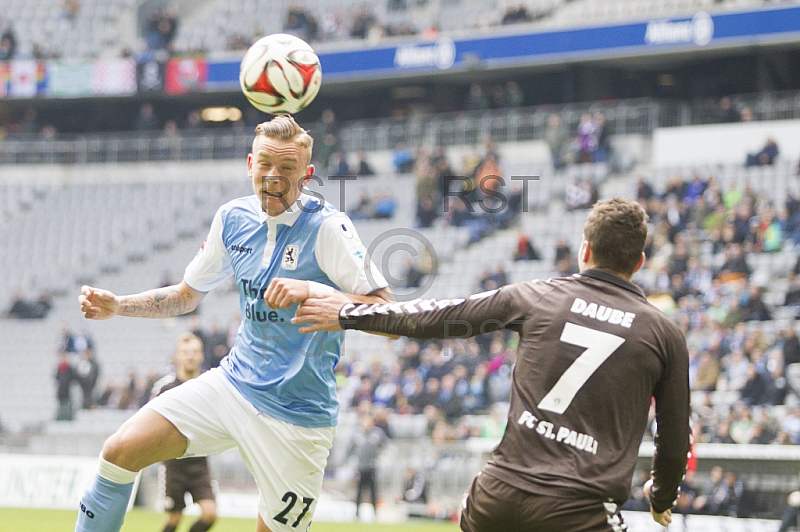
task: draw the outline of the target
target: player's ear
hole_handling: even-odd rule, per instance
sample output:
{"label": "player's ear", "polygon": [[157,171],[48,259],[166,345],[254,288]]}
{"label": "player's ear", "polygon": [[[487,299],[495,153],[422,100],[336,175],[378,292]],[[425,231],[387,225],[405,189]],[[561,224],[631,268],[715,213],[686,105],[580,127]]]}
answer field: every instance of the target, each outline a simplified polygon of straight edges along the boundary
{"label": "player's ear", "polygon": [[645,253],[643,251],[638,262],[633,271],[633,273],[637,272],[643,265],[646,259]]}
{"label": "player's ear", "polygon": [[253,153],[249,153],[247,159],[248,176],[252,178]]}
{"label": "player's ear", "polygon": [[308,183],[310,180],[313,175],[314,177],[315,167],[313,164],[309,164],[306,169],[306,172],[304,176],[301,181],[301,186],[305,187]]}
{"label": "player's ear", "polygon": [[580,256],[579,258],[582,263],[588,263],[591,255],[591,246],[587,240],[583,240],[581,245],[580,252]]}

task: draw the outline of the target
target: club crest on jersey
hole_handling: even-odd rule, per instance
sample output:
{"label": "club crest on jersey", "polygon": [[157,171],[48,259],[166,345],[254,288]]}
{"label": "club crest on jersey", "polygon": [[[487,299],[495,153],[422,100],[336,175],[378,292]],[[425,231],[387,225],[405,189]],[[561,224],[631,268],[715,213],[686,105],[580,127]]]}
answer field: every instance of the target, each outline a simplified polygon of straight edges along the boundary
{"label": "club crest on jersey", "polygon": [[283,269],[288,270],[296,270],[298,262],[299,247],[295,245],[287,245],[284,251],[281,265]]}

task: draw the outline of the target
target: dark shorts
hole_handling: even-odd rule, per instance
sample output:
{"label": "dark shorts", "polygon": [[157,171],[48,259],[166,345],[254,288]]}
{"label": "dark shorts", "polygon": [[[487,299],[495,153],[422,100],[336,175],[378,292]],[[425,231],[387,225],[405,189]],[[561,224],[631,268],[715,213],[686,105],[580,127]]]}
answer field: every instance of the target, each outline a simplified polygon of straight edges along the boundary
{"label": "dark shorts", "polygon": [[486,474],[481,474],[472,481],[461,516],[461,530],[468,532],[549,532],[558,531],[581,532],[622,532],[627,530],[627,525],[623,523],[618,505],[597,500],[559,498],[532,494],[519,489]]}
{"label": "dark shorts", "polygon": [[205,500],[214,500],[215,496],[211,484],[211,478],[207,459],[204,457],[194,458],[176,459],[165,462],[166,470],[165,495],[165,510],[171,512],[182,511],[185,507],[185,493],[190,493],[194,502]]}

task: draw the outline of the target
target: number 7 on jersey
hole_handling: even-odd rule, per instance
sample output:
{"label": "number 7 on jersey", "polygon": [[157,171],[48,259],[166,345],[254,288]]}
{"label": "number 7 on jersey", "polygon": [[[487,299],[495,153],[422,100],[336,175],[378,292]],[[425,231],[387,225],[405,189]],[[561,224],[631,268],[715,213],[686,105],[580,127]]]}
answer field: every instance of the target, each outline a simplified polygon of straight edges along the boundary
{"label": "number 7 on jersey", "polygon": [[572,345],[587,348],[570,366],[559,379],[553,387],[539,403],[537,407],[542,410],[563,414],[569,406],[580,389],[605,360],[625,342],[624,338],[608,333],[567,322],[562,332],[561,341]]}

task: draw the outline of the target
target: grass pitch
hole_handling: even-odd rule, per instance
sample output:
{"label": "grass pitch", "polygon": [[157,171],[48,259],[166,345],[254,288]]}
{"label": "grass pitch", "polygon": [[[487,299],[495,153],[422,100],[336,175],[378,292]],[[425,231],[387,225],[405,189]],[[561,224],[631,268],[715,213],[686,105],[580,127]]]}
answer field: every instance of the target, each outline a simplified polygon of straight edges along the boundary
{"label": "grass pitch", "polygon": [[[0,508],[0,532],[67,532],[73,530],[78,511],[5,508]],[[458,532],[458,526],[451,523],[418,522],[396,525],[348,523],[335,523],[313,522],[311,532],[429,532]],[[133,509],[126,517],[122,532],[160,532],[163,522],[163,515],[139,509]],[[255,519],[220,518],[210,532],[255,532]],[[177,532],[186,532],[195,518],[187,515],[182,522]]]}

